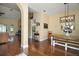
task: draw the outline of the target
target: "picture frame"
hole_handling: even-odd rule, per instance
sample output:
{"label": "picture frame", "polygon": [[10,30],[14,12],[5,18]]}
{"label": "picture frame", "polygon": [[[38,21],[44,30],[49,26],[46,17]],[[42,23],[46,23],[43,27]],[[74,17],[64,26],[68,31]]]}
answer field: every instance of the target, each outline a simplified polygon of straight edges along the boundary
{"label": "picture frame", "polygon": [[46,23],[44,23],[44,28],[47,29],[48,29],[48,24]]}

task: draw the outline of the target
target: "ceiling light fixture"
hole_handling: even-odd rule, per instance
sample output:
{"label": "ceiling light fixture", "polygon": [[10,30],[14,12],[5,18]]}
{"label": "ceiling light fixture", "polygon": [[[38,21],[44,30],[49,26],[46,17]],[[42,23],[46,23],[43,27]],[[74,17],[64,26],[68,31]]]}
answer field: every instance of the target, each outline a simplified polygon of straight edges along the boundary
{"label": "ceiling light fixture", "polygon": [[64,3],[65,7],[65,16],[61,17],[60,17],[61,29],[63,30],[65,34],[70,35],[68,34],[72,33],[72,31],[74,28],[75,19],[75,15],[73,14],[74,15],[69,15],[69,3]]}

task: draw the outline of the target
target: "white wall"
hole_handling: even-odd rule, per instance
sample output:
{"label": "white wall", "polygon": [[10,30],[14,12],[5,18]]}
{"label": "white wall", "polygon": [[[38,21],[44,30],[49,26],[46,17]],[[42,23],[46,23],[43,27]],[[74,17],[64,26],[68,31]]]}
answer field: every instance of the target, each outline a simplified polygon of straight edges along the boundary
{"label": "white wall", "polygon": [[42,15],[41,13],[41,16],[40,25],[41,23],[40,27],[41,31],[40,32],[40,41],[42,41],[48,39],[48,29],[45,29],[44,27],[44,23],[47,23],[48,25],[48,15],[43,13]]}
{"label": "white wall", "polygon": [[38,31],[39,35],[40,35],[39,40],[40,41],[46,40],[48,37],[48,29],[44,29],[44,23],[45,23],[49,24],[48,23],[49,16],[45,13],[34,13],[34,19],[36,19],[36,21],[40,23],[40,24],[41,25],[36,27],[36,31]]}

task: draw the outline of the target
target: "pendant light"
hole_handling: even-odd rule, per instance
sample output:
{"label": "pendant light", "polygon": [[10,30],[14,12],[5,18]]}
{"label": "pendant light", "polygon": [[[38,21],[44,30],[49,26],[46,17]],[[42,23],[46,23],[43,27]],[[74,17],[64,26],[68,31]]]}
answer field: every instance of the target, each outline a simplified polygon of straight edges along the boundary
{"label": "pendant light", "polygon": [[[61,17],[60,18],[61,28],[66,35],[67,33],[67,36],[71,35],[69,34],[72,33],[74,26],[73,22],[74,24],[75,22],[74,23],[75,19],[75,15],[69,15],[69,3],[64,3],[65,9],[65,16]],[[63,24],[63,25],[62,26],[62,24]]]}

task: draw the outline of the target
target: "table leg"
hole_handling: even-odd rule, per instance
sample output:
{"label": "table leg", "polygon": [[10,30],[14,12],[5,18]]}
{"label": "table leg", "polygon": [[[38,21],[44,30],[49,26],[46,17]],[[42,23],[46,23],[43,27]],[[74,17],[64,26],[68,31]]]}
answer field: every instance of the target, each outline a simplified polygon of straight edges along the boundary
{"label": "table leg", "polygon": [[67,43],[65,43],[65,56],[67,56]]}

